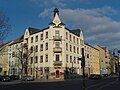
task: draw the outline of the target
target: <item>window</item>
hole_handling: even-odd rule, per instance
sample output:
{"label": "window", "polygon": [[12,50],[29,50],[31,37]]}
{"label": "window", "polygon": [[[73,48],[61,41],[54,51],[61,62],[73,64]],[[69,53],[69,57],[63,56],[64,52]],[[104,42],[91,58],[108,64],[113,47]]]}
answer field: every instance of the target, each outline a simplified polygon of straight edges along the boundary
{"label": "window", "polygon": [[59,31],[55,31],[55,36],[57,37],[61,36],[60,35]]}
{"label": "window", "polygon": [[56,61],[60,61],[59,58],[60,60],[58,53],[56,56]]}
{"label": "window", "polygon": [[43,67],[40,67],[40,75],[44,74],[43,73]]}
{"label": "window", "polygon": [[69,39],[70,37],[70,41],[72,41],[71,36],[70,34]]}
{"label": "window", "polygon": [[31,57],[30,65],[31,64],[33,63],[33,57]]}
{"label": "window", "polygon": [[45,58],[46,56],[45,61],[48,62],[48,54],[47,55],[46,53]]}
{"label": "window", "polygon": [[48,43],[46,43],[46,50],[48,50]]}
{"label": "window", "polygon": [[68,43],[66,43],[66,49],[68,52]]}
{"label": "window", "polygon": [[35,41],[38,42],[38,37],[37,35]]}
{"label": "window", "polygon": [[74,57],[74,63],[76,63],[76,57]]}
{"label": "window", "polygon": [[66,56],[66,62],[68,62],[68,53]]}
{"label": "window", "polygon": [[33,47],[31,45],[31,49],[30,50],[32,54],[33,51]]}
{"label": "window", "polygon": [[41,34],[41,40],[43,40],[43,34]]}
{"label": "window", "polygon": [[43,44],[41,44],[40,47],[40,51],[43,51]]}
{"label": "window", "polygon": [[74,48],[74,54],[76,52],[75,47],[74,45],[73,50]]}
{"label": "window", "polygon": [[46,40],[48,37],[48,32],[46,32]]}
{"label": "window", "polygon": [[70,56],[70,63],[72,63],[72,56]]}
{"label": "window", "polygon": [[31,37],[31,43],[33,43],[33,37]]}
{"label": "window", "polygon": [[35,56],[35,63],[38,63],[38,56]]}
{"label": "window", "polygon": [[77,44],[79,44],[79,41],[77,37]]}
{"label": "window", "polygon": [[37,53],[38,51],[38,45],[36,45],[35,50]]}
{"label": "window", "polygon": [[40,63],[43,63],[43,56],[40,56]]}
{"label": "window", "polygon": [[60,43],[58,42],[56,42],[56,47],[60,47]]}
{"label": "window", "polygon": [[79,64],[79,60],[77,60],[78,65]]}
{"label": "window", "polygon": [[79,48],[77,46],[77,54],[79,54]]}
{"label": "window", "polygon": [[75,44],[75,36],[73,36],[73,41]]}
{"label": "window", "polygon": [[72,45],[70,45],[70,50],[72,53]]}
{"label": "window", "polygon": [[66,32],[66,39],[68,39],[68,32]]}
{"label": "window", "polygon": [[33,71],[31,67],[31,76]]}
{"label": "window", "polygon": [[87,58],[89,58],[89,54],[87,54]]}

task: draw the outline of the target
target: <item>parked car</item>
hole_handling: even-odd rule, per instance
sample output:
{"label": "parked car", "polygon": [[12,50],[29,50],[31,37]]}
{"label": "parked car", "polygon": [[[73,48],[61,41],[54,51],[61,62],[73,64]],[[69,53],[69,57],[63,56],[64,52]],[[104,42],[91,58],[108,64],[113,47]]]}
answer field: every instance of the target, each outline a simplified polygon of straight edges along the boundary
{"label": "parked car", "polygon": [[34,80],[33,77],[29,76],[23,76],[21,80],[26,81],[33,81]]}
{"label": "parked car", "polygon": [[110,75],[106,74],[102,74],[102,77],[108,77]]}
{"label": "parked car", "polygon": [[6,82],[4,81],[10,81],[10,78],[7,76],[0,76],[0,81]]}
{"label": "parked car", "polygon": [[12,75],[10,76],[9,76],[11,80],[19,80],[19,75]]}
{"label": "parked car", "polygon": [[97,80],[102,78],[101,75],[97,74],[91,74],[89,77],[89,79],[92,79]]}
{"label": "parked car", "polygon": [[97,74],[99,75],[96,74],[94,78],[95,79],[97,80],[102,78],[101,75]]}
{"label": "parked car", "polygon": [[91,74],[89,77],[89,79],[94,79],[95,75],[96,74]]}

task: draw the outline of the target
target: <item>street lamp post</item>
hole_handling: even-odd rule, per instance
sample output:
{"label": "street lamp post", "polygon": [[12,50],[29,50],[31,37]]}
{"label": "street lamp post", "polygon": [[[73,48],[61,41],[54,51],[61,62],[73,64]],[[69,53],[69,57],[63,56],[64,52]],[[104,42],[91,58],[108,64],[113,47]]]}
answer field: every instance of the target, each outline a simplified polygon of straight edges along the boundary
{"label": "street lamp post", "polygon": [[83,73],[83,90],[87,89],[86,88],[85,81],[85,59],[84,52],[84,48],[82,48],[82,58],[78,58],[78,60],[81,60],[81,65]]}

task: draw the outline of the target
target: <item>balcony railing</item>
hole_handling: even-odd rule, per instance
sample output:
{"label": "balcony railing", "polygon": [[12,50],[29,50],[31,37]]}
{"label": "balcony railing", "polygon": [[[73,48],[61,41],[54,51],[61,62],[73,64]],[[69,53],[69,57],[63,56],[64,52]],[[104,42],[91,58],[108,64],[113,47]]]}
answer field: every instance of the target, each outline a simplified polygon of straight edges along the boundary
{"label": "balcony railing", "polygon": [[53,47],[53,52],[57,53],[61,53],[62,52],[62,48],[60,47],[55,47],[54,49]]}
{"label": "balcony railing", "polygon": [[62,65],[62,61],[54,61],[53,65],[56,66],[61,66]]}
{"label": "balcony railing", "polygon": [[53,36],[53,40],[57,41],[61,41],[62,40],[62,36]]}

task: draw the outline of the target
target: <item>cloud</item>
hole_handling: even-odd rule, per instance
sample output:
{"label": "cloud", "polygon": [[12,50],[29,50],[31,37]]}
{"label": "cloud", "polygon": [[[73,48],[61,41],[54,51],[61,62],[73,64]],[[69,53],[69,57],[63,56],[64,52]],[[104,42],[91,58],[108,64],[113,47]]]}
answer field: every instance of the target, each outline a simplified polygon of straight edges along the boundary
{"label": "cloud", "polygon": [[[120,29],[119,31],[120,22],[116,21],[115,21],[111,18],[118,13],[118,11],[113,9],[113,8],[105,6],[106,7],[91,9],[85,9],[81,8],[75,9],[59,9],[60,13],[60,17],[65,24],[66,24],[68,28],[81,28],[84,34],[85,40],[88,42],[101,45],[109,46],[109,48],[114,48],[113,45],[115,46],[114,44],[119,44],[119,45],[116,45],[116,48],[120,48],[120,43],[119,41],[120,35]],[[49,14],[55,9],[51,8],[53,9],[46,9],[42,12],[41,12],[39,16],[42,17],[48,17],[52,16]]]}
{"label": "cloud", "polygon": [[44,7],[63,7],[67,5],[64,3],[64,0],[29,0],[37,4],[39,4],[39,6]]}

